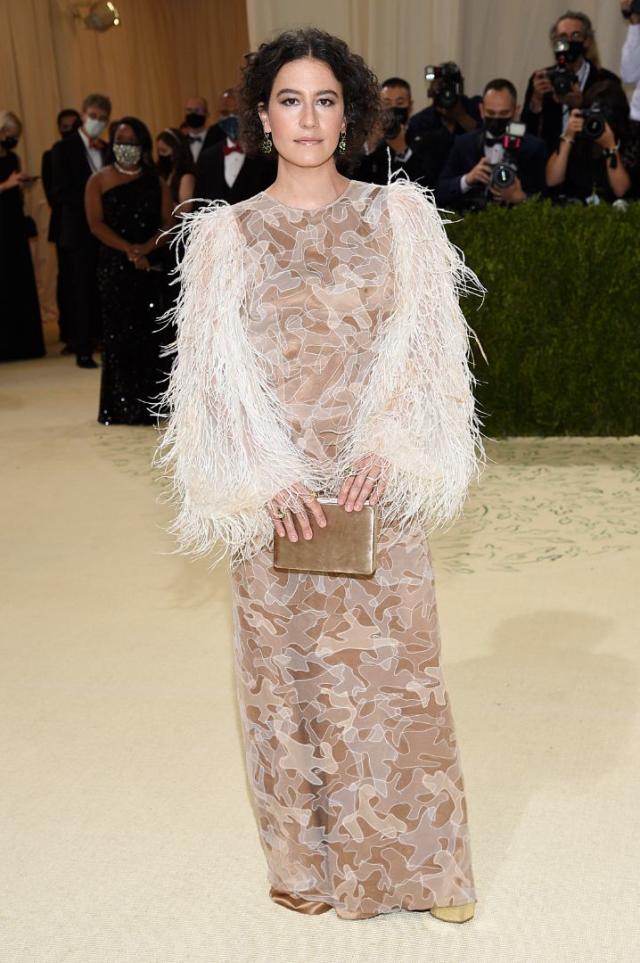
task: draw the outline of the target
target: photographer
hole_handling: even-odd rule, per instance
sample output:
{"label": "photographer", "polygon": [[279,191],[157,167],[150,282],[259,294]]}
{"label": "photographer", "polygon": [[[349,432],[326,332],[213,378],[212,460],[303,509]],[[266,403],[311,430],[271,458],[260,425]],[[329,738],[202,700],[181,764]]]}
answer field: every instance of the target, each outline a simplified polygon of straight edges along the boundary
{"label": "photographer", "polygon": [[442,63],[438,68],[425,68],[432,78],[429,82],[427,96],[433,103],[411,117],[407,134],[408,139],[416,149],[420,149],[431,157],[435,178],[438,179],[456,137],[460,135],[479,128],[482,122],[480,107],[482,100],[481,96],[467,97],[464,93],[464,79],[459,67],[454,63]]}
{"label": "photographer", "polygon": [[[460,208],[484,207],[490,200],[511,205],[521,203],[531,196],[544,191],[546,152],[545,145],[539,138],[526,134],[517,140],[513,150],[507,151],[504,145],[508,127],[518,117],[517,91],[510,81],[499,78],[486,84],[480,109],[483,122],[481,129],[457,137],[441,174],[436,192],[438,206]],[[511,165],[515,174],[509,186],[500,187],[494,174],[504,162]]]}
{"label": "photographer", "polygon": [[581,107],[583,95],[594,84],[605,79],[618,80],[615,74],[600,67],[594,31],[590,18],[582,12],[567,11],[551,27],[549,35],[556,59],[554,66],[536,71],[530,79],[525,97],[522,118],[528,133],[541,137],[545,142],[549,152],[555,150],[559,137],[566,130],[571,110]]}
{"label": "photographer", "polygon": [[623,83],[636,85],[631,101],[630,112],[631,125],[637,136],[640,131],[640,0],[621,0],[621,7],[622,13],[629,25],[622,52],[621,65],[621,75]]}
{"label": "photographer", "polygon": [[630,190],[632,181],[631,174],[637,170],[638,162],[637,150],[629,129],[629,105],[623,89],[617,82],[605,80],[591,87],[584,96],[584,108],[572,110],[566,132],[560,137],[557,148],[547,161],[547,185],[554,189],[553,196],[559,199],[579,200],[589,203],[611,202],[626,195]]}
{"label": "photographer", "polygon": [[391,166],[391,173],[400,168],[404,169],[411,181],[420,181],[423,185],[434,186],[438,175],[430,154],[419,145],[415,145],[409,137],[407,128],[413,104],[410,85],[405,79],[394,77],[384,80],[380,91],[383,110],[377,128],[371,132],[367,140],[368,152],[362,156],[352,174],[352,179],[387,185]]}

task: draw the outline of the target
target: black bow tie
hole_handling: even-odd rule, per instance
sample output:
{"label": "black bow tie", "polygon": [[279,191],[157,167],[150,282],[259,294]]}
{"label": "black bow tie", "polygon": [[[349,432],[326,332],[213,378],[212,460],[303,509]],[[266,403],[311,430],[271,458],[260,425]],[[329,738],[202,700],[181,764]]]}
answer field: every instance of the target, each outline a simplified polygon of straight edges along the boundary
{"label": "black bow tie", "polygon": [[189,135],[189,140],[192,142],[199,142],[203,140],[203,135]]}

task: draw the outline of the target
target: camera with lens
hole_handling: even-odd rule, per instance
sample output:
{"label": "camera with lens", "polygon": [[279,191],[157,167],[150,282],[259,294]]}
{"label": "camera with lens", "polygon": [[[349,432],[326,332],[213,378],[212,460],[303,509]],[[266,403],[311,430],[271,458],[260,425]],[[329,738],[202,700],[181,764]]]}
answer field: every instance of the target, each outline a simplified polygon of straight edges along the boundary
{"label": "camera with lens", "polygon": [[554,45],[554,51],[557,61],[556,66],[547,70],[546,75],[552,86],[554,91],[557,96],[565,96],[569,94],[577,80],[576,74],[571,68],[568,61],[569,45],[568,41],[564,40],[558,40]]}
{"label": "camera with lens", "polygon": [[507,128],[502,141],[504,152],[503,160],[493,168],[489,187],[504,189],[511,187],[515,182],[518,175],[517,155],[521,147],[526,130],[526,125],[519,123],[510,123]]}
{"label": "camera with lens", "polygon": [[590,140],[597,140],[604,133],[607,120],[607,114],[603,105],[596,100],[591,106],[580,111],[580,116],[584,119],[584,124],[580,136]]}
{"label": "camera with lens", "polygon": [[463,91],[463,79],[459,66],[452,62],[446,62],[437,66],[433,65],[425,66],[425,79],[430,82],[439,81],[435,94],[434,103],[442,109],[449,109],[455,106]]}
{"label": "camera with lens", "polygon": [[631,16],[640,14],[640,0],[633,0],[628,10],[622,10],[622,16],[629,20]]}

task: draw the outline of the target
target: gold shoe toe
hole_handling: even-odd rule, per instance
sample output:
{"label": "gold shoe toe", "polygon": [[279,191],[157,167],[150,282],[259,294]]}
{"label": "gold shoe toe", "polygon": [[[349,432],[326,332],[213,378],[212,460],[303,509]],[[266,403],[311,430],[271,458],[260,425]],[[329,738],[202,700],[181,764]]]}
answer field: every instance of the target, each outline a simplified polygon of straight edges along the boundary
{"label": "gold shoe toe", "polygon": [[434,906],[429,910],[432,916],[443,921],[461,923],[465,922],[473,918],[475,911],[475,902],[470,902],[465,904],[454,906],[444,906],[440,907]]}

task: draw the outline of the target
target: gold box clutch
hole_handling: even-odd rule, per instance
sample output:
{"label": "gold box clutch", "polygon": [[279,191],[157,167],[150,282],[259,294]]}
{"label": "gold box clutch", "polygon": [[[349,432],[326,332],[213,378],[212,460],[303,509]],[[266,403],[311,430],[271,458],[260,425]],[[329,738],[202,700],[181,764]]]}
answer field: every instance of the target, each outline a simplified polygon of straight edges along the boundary
{"label": "gold box clutch", "polygon": [[377,533],[377,508],[366,503],[360,511],[347,512],[343,505],[337,505],[337,499],[320,497],[318,500],[322,505],[327,521],[326,528],[319,527],[314,517],[308,512],[313,535],[309,541],[303,538],[296,524],[299,541],[291,542],[288,537],[274,534],[274,568],[278,570],[290,570],[332,575],[371,576],[376,571]]}

